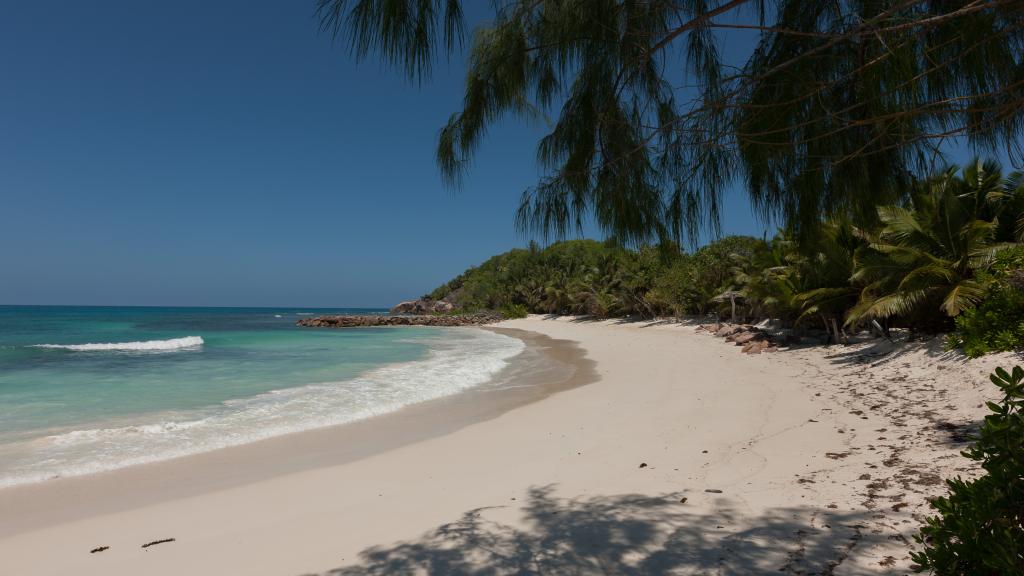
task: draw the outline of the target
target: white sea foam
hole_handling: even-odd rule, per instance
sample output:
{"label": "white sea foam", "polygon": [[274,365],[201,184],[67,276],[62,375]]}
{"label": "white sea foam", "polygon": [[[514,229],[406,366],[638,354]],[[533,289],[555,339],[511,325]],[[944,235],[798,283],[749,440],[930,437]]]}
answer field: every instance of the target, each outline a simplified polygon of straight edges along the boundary
{"label": "white sea foam", "polygon": [[277,390],[247,398],[231,400],[204,410],[156,415],[143,422],[62,432],[33,441],[31,446],[0,446],[0,462],[7,460],[10,466],[0,466],[0,486],[37,482],[56,476],[81,475],[208,451],[289,433],[355,421],[394,411],[409,405],[458,393],[488,382],[526,347],[521,340],[478,329],[454,328],[446,330],[446,338],[431,342],[431,350],[425,359],[383,366],[346,381],[319,383]]}
{"label": "white sea foam", "polygon": [[31,346],[36,348],[61,349],[75,351],[169,351],[183,349],[189,349],[201,347],[204,343],[201,336],[188,336],[186,337],[163,340],[157,340],[111,343],[61,344],[40,344]]}

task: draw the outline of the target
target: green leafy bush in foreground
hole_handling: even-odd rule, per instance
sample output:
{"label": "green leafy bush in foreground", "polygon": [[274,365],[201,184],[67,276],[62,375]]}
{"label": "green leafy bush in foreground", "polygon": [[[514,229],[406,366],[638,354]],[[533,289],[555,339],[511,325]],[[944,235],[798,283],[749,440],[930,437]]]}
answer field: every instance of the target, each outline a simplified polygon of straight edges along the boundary
{"label": "green leafy bush in foreground", "polygon": [[981,463],[986,475],[975,480],[965,481],[959,478],[948,480],[949,496],[935,499],[932,504],[939,514],[928,519],[926,525],[914,539],[925,546],[923,551],[911,554],[921,571],[928,570],[940,576],[986,576],[1024,574],[1024,411],[1024,370],[1019,366],[1014,368],[1011,374],[1000,368],[990,378],[1005,394],[1000,404],[987,403],[993,413],[987,416],[974,446],[964,452],[965,456]]}

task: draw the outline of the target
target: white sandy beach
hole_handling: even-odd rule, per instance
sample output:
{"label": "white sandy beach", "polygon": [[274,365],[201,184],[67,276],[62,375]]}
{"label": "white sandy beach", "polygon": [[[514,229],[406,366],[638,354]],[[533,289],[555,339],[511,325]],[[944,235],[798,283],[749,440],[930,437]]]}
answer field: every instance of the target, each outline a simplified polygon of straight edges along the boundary
{"label": "white sandy beach", "polygon": [[[363,426],[312,432],[154,465],[0,491],[0,575],[365,574],[435,573],[654,574],[903,574],[908,572],[910,539],[927,509],[925,498],[943,492],[942,476],[973,471],[959,454],[968,425],[984,415],[983,398],[996,389],[986,382],[991,367],[1012,362],[1005,354],[970,362],[938,353],[936,343],[909,345],[890,353],[884,345],[817,348],[747,356],[731,344],[679,324],[591,322],[533,317],[501,324],[577,343],[588,359],[578,370],[596,372],[595,381],[476,418],[423,417],[414,426],[434,429],[430,434],[404,433],[400,416]],[[368,449],[316,459],[359,436],[357,431],[391,439],[365,438]],[[142,548],[144,543],[171,538],[175,541]],[[274,466],[274,453],[293,465]]]}

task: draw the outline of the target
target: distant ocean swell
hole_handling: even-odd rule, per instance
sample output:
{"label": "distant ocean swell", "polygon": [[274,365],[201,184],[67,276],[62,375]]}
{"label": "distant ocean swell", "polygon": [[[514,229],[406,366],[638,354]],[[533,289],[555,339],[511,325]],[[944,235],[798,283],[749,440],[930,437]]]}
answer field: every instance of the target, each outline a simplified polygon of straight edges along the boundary
{"label": "distant ocean swell", "polygon": [[[526,347],[521,340],[485,331],[455,328],[460,337],[435,341],[426,359],[382,366],[347,381],[318,383],[278,390],[247,398],[230,400],[212,408],[150,416],[145,422],[72,430],[5,447],[0,457],[10,462],[0,479],[0,487],[41,481],[58,476],[75,476],[214,450],[289,433],[351,422],[395,411],[405,406],[458,393],[489,381]],[[122,346],[151,343],[137,343],[76,345],[81,346]],[[123,348],[94,348],[98,350],[119,350]]]}
{"label": "distant ocean swell", "polygon": [[55,349],[74,351],[168,351],[199,348],[205,343],[201,336],[188,336],[186,337],[162,340],[153,340],[129,342],[109,343],[63,344],[38,344],[29,346],[34,348]]}

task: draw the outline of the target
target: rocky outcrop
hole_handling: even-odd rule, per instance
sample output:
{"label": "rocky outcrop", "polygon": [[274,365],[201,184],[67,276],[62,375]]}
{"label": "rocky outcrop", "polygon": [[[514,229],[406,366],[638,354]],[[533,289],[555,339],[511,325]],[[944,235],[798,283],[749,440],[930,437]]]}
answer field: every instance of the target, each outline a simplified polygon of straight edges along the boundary
{"label": "rocky outcrop", "polygon": [[707,332],[716,337],[720,337],[741,347],[742,353],[759,354],[763,352],[774,352],[782,345],[787,345],[791,343],[788,339],[781,339],[756,326],[747,325],[717,323],[701,326],[696,330]]}
{"label": "rocky outcrop", "polygon": [[308,327],[341,328],[371,327],[378,326],[444,326],[448,327],[469,326],[477,326],[501,321],[503,317],[496,313],[477,313],[473,314],[439,315],[361,315],[339,316],[322,316],[299,319],[297,326]]}
{"label": "rocky outcrop", "polygon": [[432,300],[420,299],[418,300],[401,302],[390,309],[390,314],[411,314],[415,315],[430,314],[446,314],[454,311],[454,305],[448,301],[442,300]]}

